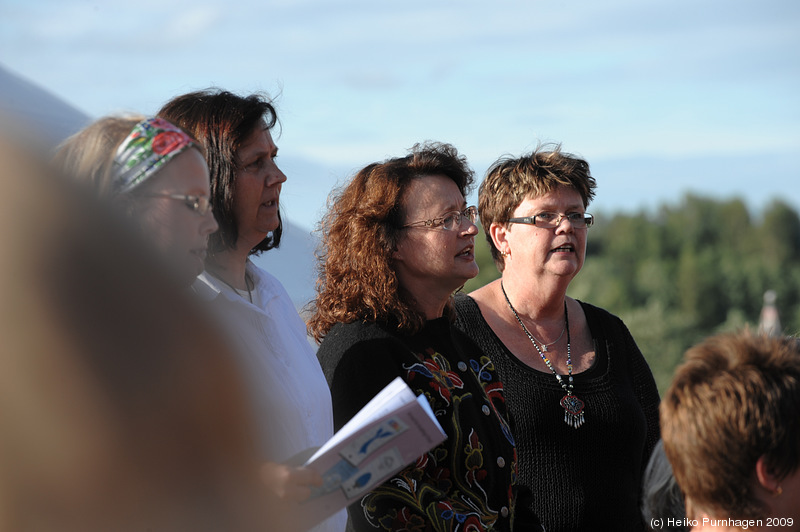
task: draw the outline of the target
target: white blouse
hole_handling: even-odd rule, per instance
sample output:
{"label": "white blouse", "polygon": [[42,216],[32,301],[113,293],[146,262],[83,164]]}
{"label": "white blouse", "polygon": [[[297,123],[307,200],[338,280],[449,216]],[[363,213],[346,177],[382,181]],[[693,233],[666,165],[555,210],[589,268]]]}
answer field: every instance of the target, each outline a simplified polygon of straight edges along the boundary
{"label": "white blouse", "polygon": [[[276,462],[285,462],[303,451],[323,445],[333,434],[332,402],[328,385],[307,335],[305,324],[298,314],[287,292],[277,279],[248,260],[246,267],[247,274],[254,282],[252,303],[225,283],[206,272],[198,276],[196,290],[202,298],[212,300],[213,312],[219,316],[232,340],[249,393],[264,458]],[[343,510],[312,530],[339,532],[345,528],[346,514]]]}

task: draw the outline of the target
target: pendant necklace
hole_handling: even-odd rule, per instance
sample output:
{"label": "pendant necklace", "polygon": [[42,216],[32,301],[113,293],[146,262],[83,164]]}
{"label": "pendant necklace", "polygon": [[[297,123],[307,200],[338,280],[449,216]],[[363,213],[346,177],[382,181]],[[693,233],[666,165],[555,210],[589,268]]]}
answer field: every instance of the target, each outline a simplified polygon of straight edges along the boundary
{"label": "pendant necklace", "polygon": [[540,341],[528,331],[529,338],[533,341],[535,340],[534,345],[538,345],[540,351],[545,352],[549,351],[549,347],[557,343],[563,336],[566,329],[566,322],[565,326],[562,330],[558,338],[552,342],[546,344]]}
{"label": "pendant necklace", "polygon": [[[544,353],[547,350],[544,344],[542,349],[537,342],[527,328],[512,305],[508,297],[501,279],[501,288],[507,304],[526,335],[534,346],[539,355],[546,365],[555,376],[565,394],[560,403],[565,412],[564,417],[564,422],[568,425],[576,429],[583,425],[585,421],[584,411],[585,405],[583,401],[573,394],[574,385],[573,382],[571,356],[571,341],[569,329],[568,313],[566,299],[564,303],[565,319],[565,327],[567,338],[567,357],[568,383],[565,384],[564,380],[553,367],[549,359]],[[559,339],[547,345],[553,345]]]}

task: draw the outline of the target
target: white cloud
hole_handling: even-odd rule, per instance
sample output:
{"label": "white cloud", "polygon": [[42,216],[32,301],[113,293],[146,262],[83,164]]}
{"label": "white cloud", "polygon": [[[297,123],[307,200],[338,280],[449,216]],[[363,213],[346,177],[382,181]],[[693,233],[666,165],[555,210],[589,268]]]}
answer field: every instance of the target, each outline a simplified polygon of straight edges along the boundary
{"label": "white cloud", "polygon": [[203,5],[193,5],[186,9],[172,14],[167,21],[164,28],[165,36],[170,42],[177,43],[187,43],[191,46],[196,42],[200,41],[214,29],[215,24],[219,24],[223,17],[222,11],[219,6]]}

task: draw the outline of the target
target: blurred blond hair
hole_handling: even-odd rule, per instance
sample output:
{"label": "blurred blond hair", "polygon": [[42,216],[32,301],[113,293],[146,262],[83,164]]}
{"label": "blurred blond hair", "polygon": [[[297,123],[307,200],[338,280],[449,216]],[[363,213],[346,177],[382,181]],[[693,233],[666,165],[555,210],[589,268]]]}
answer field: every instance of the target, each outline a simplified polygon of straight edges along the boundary
{"label": "blurred blond hair", "polygon": [[94,199],[43,165],[41,156],[5,140],[0,131],[0,173],[6,189],[0,197],[0,344],[0,530],[28,531],[157,530],[242,530],[269,529],[268,522],[281,524],[260,483],[251,422],[234,357],[206,314],[159,269],[149,250]]}
{"label": "blurred blond hair", "polygon": [[117,148],[125,139],[139,122],[146,118],[141,115],[132,114],[128,115],[102,117],[68,138],[59,145],[53,159],[54,164],[66,174],[87,185],[96,192],[99,197],[106,198],[111,194],[111,169]]}

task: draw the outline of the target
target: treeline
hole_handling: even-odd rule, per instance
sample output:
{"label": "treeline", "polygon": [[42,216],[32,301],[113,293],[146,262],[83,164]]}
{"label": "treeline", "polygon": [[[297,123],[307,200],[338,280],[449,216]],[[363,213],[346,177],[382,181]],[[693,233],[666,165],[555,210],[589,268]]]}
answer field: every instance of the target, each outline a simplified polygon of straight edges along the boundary
{"label": "treeline", "polygon": [[[757,328],[766,290],[774,290],[777,295],[776,303],[784,331],[793,334],[800,331],[800,218],[791,207],[777,199],[757,215],[750,213],[742,200],[719,201],[688,194],[679,205],[635,214],[607,214],[595,212],[597,222],[589,231],[587,257],[582,271],[571,283],[569,295],[604,308],[621,317],[628,326],[654,372],[660,390],[664,392],[685,349],[708,334],[749,326]],[[464,288],[468,291],[499,277],[481,237],[477,253],[482,274]]]}

